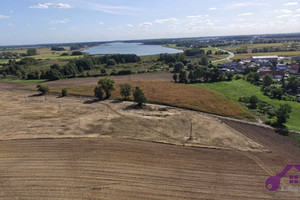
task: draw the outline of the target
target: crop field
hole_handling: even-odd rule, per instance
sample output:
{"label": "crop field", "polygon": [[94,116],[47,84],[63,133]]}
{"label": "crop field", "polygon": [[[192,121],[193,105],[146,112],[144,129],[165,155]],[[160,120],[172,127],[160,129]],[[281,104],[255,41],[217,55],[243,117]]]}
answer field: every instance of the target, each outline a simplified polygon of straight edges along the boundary
{"label": "crop field", "polygon": [[234,59],[251,58],[253,56],[264,56],[273,55],[284,56],[282,57],[287,56],[300,56],[300,51],[289,51],[285,52],[273,52],[259,53],[255,53],[239,54],[234,54],[236,55],[232,58]]}
{"label": "crop field", "polygon": [[[226,120],[222,120],[197,112],[157,105],[151,105],[151,109],[134,109],[131,102],[124,102],[107,100],[98,102],[90,98],[80,97],[69,97],[59,98],[55,95],[39,96],[36,92],[11,89],[0,89],[1,126],[0,135],[0,176],[1,180],[0,199],[128,199],[176,199],[204,199],[229,200],[233,199],[248,200],[255,198],[259,200],[288,199],[299,199],[299,193],[291,191],[282,191],[270,192],[265,187],[265,182],[269,176],[274,176],[281,171],[287,164],[300,162],[300,149],[284,137],[269,129]],[[289,186],[289,174],[280,181],[282,186]],[[193,125],[192,138],[189,138],[191,121]]]}
{"label": "crop field", "polygon": [[279,105],[285,103],[289,103],[292,107],[292,112],[289,119],[286,124],[287,127],[294,130],[300,131],[300,125],[299,121],[300,117],[300,104],[296,102],[289,102],[280,100],[272,99],[271,99],[263,94],[258,86],[255,86],[249,83],[244,80],[240,79],[241,80],[234,80],[230,82],[206,83],[208,84],[198,84],[195,86],[199,86],[203,88],[209,89],[224,95],[225,96],[236,102],[238,102],[239,97],[247,97],[252,95],[256,95],[259,99],[267,102],[273,105],[279,109]]}
{"label": "crop field", "polygon": [[290,45],[293,43],[262,43],[260,44],[247,44],[232,46],[223,47],[221,48],[229,51],[235,51],[235,50],[240,48],[244,46],[247,46],[248,49],[258,48],[271,47],[280,47]]}
{"label": "crop field", "polygon": [[[133,87],[139,86],[144,92],[149,102],[160,103],[168,105],[176,106],[200,111],[243,119],[254,120],[253,116],[247,111],[239,105],[233,101],[215,92],[206,89],[193,87],[193,86],[182,84],[176,84],[171,82],[161,81],[123,81],[118,81],[115,86],[116,90],[112,94],[112,98],[121,98],[119,91],[119,85],[125,83],[130,83]],[[87,85],[83,86],[71,86],[67,87],[69,94],[88,96],[94,96],[93,90],[96,85]],[[59,93],[62,87],[50,87],[50,91]]]}

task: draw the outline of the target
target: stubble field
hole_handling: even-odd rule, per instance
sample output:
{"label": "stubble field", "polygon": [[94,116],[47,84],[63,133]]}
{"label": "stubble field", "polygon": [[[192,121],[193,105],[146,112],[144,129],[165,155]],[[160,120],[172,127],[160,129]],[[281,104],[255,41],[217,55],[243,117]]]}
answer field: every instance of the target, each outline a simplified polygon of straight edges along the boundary
{"label": "stubble field", "polygon": [[[264,183],[267,178],[281,171],[287,164],[300,162],[299,157],[299,148],[282,136],[269,129],[215,118],[195,112],[161,106],[150,105],[151,109],[145,110],[137,110],[133,108],[131,103],[112,101],[96,102],[89,98],[77,98],[73,97],[61,98],[54,96],[36,96],[34,92],[14,90],[0,89],[1,118],[0,165],[0,199],[7,199],[299,199],[299,193],[278,191],[272,193],[266,190]],[[192,137],[189,141],[190,123],[193,122]],[[283,179],[281,185],[287,185],[289,180]]]}

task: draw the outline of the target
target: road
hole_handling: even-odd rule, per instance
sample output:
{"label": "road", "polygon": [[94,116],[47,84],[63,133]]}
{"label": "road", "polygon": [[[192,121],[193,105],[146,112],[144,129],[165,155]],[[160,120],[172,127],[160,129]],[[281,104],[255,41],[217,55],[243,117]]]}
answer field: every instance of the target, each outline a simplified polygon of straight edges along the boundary
{"label": "road", "polygon": [[229,60],[235,56],[235,54],[229,51],[224,50],[219,48],[213,48],[219,51],[225,52],[229,53],[229,56],[225,58],[213,61],[211,62],[213,63],[218,62],[225,61]]}

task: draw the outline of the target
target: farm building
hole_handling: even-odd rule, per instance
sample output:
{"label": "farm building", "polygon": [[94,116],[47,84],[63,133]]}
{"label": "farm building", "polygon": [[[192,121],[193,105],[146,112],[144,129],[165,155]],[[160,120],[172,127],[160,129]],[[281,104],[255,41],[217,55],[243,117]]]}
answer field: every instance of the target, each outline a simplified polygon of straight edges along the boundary
{"label": "farm building", "polygon": [[273,61],[277,61],[279,57],[277,56],[252,56],[251,59],[252,62],[258,62],[267,61],[271,62]]}

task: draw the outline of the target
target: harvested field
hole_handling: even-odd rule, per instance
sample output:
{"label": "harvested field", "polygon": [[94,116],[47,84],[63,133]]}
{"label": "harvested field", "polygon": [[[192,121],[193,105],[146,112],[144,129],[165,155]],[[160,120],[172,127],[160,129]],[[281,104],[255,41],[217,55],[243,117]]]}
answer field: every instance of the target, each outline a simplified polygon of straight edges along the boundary
{"label": "harvested field", "polygon": [[[163,104],[181,107],[205,112],[242,119],[255,120],[252,114],[244,109],[243,107],[229,99],[213,91],[204,88],[196,87],[184,84],[176,84],[171,82],[161,81],[118,81],[115,86],[116,90],[112,94],[112,98],[121,98],[120,93],[120,84],[126,83],[130,84],[134,87],[139,86],[144,92],[146,96],[148,101],[155,103]],[[94,96],[94,89],[96,85],[87,85],[85,86],[81,86],[67,87],[69,94],[73,94],[83,96]],[[53,92],[60,93],[63,87],[55,87],[49,89]]]}
{"label": "harvested field", "polygon": [[[91,137],[108,136],[116,138],[127,138],[141,140],[153,141],[179,145],[198,146],[231,149],[237,149],[247,151],[268,151],[260,145],[245,137],[221,122],[217,119],[200,113],[167,107],[163,106],[151,105],[149,109],[137,109],[133,108],[134,103],[129,102],[109,101],[104,101],[98,102],[88,98],[79,98],[73,97],[59,98],[50,95],[46,96],[37,96],[34,92],[22,91],[12,91],[2,90],[0,93],[1,98],[0,101],[1,116],[0,126],[2,129],[0,139],[5,140],[9,139],[40,138],[85,137]],[[189,140],[192,125],[192,135],[193,139]]]}
{"label": "harvested field", "polygon": [[[195,112],[161,106],[152,106],[151,110],[133,110],[130,103],[112,101],[96,102],[86,98],[69,97],[65,98],[34,96],[32,92],[1,89],[0,94],[1,125],[0,136],[0,199],[137,199],[233,199],[246,200],[259,199],[264,200],[283,199],[300,199],[300,193],[293,191],[283,191],[269,192],[264,185],[267,178],[283,170],[286,164],[300,163],[300,149],[284,137],[269,129],[227,120],[221,120]],[[193,120],[193,139],[187,142],[190,124]],[[288,186],[288,177],[281,180],[281,186]],[[168,145],[150,141],[156,141],[175,145]]]}
{"label": "harvested field", "polygon": [[[111,76],[109,77],[117,82],[132,81],[132,80],[137,81],[173,81],[172,74],[170,73],[158,73],[154,74],[137,74],[122,76]],[[99,77],[94,77],[90,78],[80,78],[66,79],[48,82],[44,84],[50,87],[66,87],[75,86],[92,85],[97,84],[98,80],[101,78]]]}

